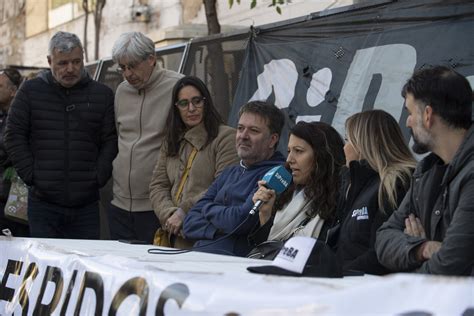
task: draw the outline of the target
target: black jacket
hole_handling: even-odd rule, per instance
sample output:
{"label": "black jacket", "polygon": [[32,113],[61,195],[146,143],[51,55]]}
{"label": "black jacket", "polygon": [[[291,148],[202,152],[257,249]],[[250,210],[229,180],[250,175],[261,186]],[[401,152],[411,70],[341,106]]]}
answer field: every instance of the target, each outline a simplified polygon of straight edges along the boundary
{"label": "black jacket", "polygon": [[112,90],[104,85],[93,80],[84,72],[82,79],[72,88],[64,88],[55,82],[50,71],[45,71],[36,78],[25,82],[20,88],[11,106],[8,118],[4,141],[11,160],[19,175],[27,185],[31,186],[30,191],[34,197],[46,202],[66,207],[79,207],[99,200],[99,188],[105,184],[111,175],[112,161],[117,153],[117,139],[114,120],[114,98]]}
{"label": "black jacket", "polygon": [[[349,170],[345,176],[351,181],[346,181],[345,191],[347,194],[342,210],[345,215],[341,226],[337,249],[337,254],[339,259],[343,264],[344,271],[357,271],[366,273],[379,275],[388,273],[389,271],[379,263],[374,249],[377,229],[386,221],[393,211],[387,204],[384,211],[380,209],[378,201],[378,195],[380,183],[380,179],[378,173],[370,167],[366,161],[352,161],[349,166]],[[397,204],[401,202],[406,193],[406,189],[401,184],[397,186]]]}
{"label": "black jacket", "polygon": [[[7,168],[11,166],[11,162],[6,151],[3,139],[4,134],[6,125],[7,117],[7,112],[2,110],[0,113],[0,204],[6,203],[11,185],[10,179],[4,179],[4,173]],[[0,212],[3,213],[3,210],[0,209]]]}
{"label": "black jacket", "polygon": [[[452,160],[448,165],[441,183],[432,183],[430,175],[435,169],[434,167],[442,162],[440,158],[434,154],[430,154],[419,163],[414,173],[410,189],[400,206],[379,230],[377,236],[376,250],[381,263],[394,271],[416,271],[422,273],[450,275],[469,275],[474,274],[474,125],[467,132],[465,139]],[[408,236],[403,231],[405,227],[405,219],[411,212],[420,219],[422,223],[429,223],[426,238]],[[418,262],[415,258],[413,249],[428,240],[443,242],[440,250],[428,260],[423,262]],[[436,185],[440,185],[441,193],[433,201],[429,201],[429,188]]]}

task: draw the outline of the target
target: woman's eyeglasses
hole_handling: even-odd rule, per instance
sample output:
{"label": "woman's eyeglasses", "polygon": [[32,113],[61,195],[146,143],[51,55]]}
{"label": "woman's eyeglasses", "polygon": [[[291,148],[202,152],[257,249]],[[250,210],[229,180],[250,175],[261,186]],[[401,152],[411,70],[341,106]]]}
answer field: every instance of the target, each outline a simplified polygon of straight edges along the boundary
{"label": "woman's eyeglasses", "polygon": [[179,100],[174,104],[178,107],[182,109],[184,109],[188,108],[189,104],[191,103],[194,107],[199,108],[203,106],[205,98],[203,97],[194,97],[190,99],[192,100],[184,99]]}

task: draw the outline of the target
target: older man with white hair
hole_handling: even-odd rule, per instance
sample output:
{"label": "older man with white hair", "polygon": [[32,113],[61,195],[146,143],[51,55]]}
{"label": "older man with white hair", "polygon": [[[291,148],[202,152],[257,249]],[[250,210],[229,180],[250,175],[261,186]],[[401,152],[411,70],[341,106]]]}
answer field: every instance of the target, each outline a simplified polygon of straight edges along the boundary
{"label": "older man with white hair", "polygon": [[159,226],[159,222],[153,210],[149,196],[149,186],[154,167],[157,161],[161,145],[166,132],[166,119],[170,110],[172,89],[177,81],[183,76],[179,73],[161,68],[157,63],[153,41],[141,33],[137,32],[129,32],[121,35],[114,44],[112,52],[112,58],[118,65],[118,70],[122,73],[125,80],[118,87],[115,98],[115,110],[119,152],[113,164],[113,198],[108,211],[111,239],[138,240],[151,243],[155,232]]}

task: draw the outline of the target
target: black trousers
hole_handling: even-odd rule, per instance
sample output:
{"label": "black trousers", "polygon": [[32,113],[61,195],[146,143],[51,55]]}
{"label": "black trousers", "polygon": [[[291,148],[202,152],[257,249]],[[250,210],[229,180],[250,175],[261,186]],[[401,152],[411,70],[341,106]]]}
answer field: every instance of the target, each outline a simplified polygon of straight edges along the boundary
{"label": "black trousers", "polygon": [[56,205],[39,200],[30,194],[28,201],[28,217],[30,232],[32,237],[45,238],[85,239],[99,239],[100,235],[100,230],[99,207],[98,202],[94,202],[84,206],[78,207],[64,207]]}
{"label": "black trousers", "polygon": [[122,239],[127,240],[137,240],[146,242],[152,244],[155,232],[160,226],[159,221],[153,210],[141,212],[131,212],[117,207],[109,203],[108,217],[111,240],[118,240]]}

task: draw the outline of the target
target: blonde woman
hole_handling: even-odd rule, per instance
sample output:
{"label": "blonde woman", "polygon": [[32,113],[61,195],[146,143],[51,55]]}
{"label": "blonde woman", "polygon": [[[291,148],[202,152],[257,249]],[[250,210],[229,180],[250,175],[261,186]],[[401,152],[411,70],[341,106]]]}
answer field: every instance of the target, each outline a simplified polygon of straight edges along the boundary
{"label": "blonde woman", "polygon": [[410,176],[415,167],[416,162],[406,144],[398,124],[394,118],[386,112],[381,110],[373,110],[358,113],[348,118],[345,125],[347,139],[344,149],[348,171],[345,175],[345,198],[342,211],[344,215],[337,248],[337,253],[346,272],[354,271],[372,274],[384,274],[388,272],[378,261],[374,250],[376,231],[388,218],[400,203],[409,187]]}

